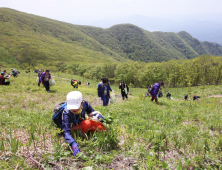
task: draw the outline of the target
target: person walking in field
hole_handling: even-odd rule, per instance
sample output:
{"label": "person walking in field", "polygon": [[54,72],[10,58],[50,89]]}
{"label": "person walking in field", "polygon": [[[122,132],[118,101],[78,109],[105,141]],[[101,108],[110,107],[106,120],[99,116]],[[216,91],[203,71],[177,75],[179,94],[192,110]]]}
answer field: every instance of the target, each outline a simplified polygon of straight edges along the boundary
{"label": "person walking in field", "polygon": [[102,101],[103,99],[103,106],[107,106],[109,102],[110,95],[110,91],[114,92],[114,90],[112,90],[108,82],[108,79],[106,78],[102,78],[102,83],[99,83],[97,88],[98,92],[98,96]]}
{"label": "person walking in field", "polygon": [[199,100],[197,99],[200,98],[200,96],[198,96],[194,95],[193,97],[193,101],[195,100]]}
{"label": "person walking in field", "polygon": [[164,83],[162,82],[158,82],[160,83],[155,83],[152,87],[152,89],[150,91],[151,97],[151,101],[153,101],[155,99],[156,104],[158,102],[157,97],[160,87],[164,86]]}
{"label": "person walking in field", "polygon": [[[63,105],[64,109],[62,112],[61,117],[58,122],[60,122],[58,124],[62,126],[58,127],[63,131],[62,134],[67,143],[71,146],[74,156],[80,152],[79,148],[77,143],[71,134],[72,131],[79,131],[82,133],[89,133],[97,131],[101,131],[106,130],[105,126],[101,123],[105,117],[101,115],[101,113],[97,111],[95,111],[87,101],[83,100],[82,95],[82,93],[78,91],[72,91],[67,94],[66,98],[67,102]],[[86,115],[90,118],[92,119],[86,119]],[[55,118],[53,121],[55,122]]]}
{"label": "person walking in field", "polygon": [[50,88],[49,84],[49,80],[53,78],[51,78],[51,73],[50,75],[49,70],[46,70],[45,72],[41,74],[41,84],[42,82],[47,92],[49,92]]}
{"label": "person walking in field", "polygon": [[40,86],[41,82],[41,80],[42,70],[40,69],[38,73],[39,83],[38,81],[38,86]]}
{"label": "person walking in field", "polygon": [[119,89],[121,89],[121,94],[124,101],[125,98],[128,99],[129,87],[126,85],[128,84],[126,84],[122,81],[120,84]]}
{"label": "person walking in field", "polygon": [[100,84],[102,85],[102,80],[104,78],[99,79],[101,80],[98,84],[97,87],[97,91]]}

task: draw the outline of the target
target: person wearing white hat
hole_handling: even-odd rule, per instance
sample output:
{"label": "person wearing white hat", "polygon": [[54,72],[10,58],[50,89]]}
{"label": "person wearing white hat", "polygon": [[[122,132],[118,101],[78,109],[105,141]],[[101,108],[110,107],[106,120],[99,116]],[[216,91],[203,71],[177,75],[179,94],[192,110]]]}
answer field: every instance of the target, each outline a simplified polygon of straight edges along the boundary
{"label": "person wearing white hat", "polygon": [[[64,110],[62,114],[62,126],[63,134],[64,138],[66,141],[71,147],[73,151],[74,156],[78,153],[80,152],[78,148],[78,145],[71,135],[71,130],[79,130],[83,133],[92,132],[97,130],[103,130],[107,129],[101,124],[103,123],[94,121],[85,118],[87,113],[88,117],[92,117],[95,115],[94,110],[89,103],[82,98],[82,93],[78,91],[73,91],[68,93],[66,97],[67,101],[67,106]],[[100,114],[96,117],[102,118],[101,122],[104,117]]]}

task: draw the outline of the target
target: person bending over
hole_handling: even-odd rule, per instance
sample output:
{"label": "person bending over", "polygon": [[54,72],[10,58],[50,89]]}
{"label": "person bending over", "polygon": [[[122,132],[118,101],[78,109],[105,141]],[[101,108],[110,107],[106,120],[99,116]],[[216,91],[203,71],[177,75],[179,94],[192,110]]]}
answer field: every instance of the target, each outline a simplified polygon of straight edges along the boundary
{"label": "person bending over", "polygon": [[[67,101],[67,105],[65,109],[63,111],[61,121],[62,121],[61,126],[61,130],[63,130],[62,134],[67,143],[71,146],[74,156],[81,151],[78,149],[78,145],[74,138],[72,137],[71,133],[73,130],[77,130],[83,133],[85,133],[94,132],[98,130],[101,131],[106,130],[105,126],[101,123],[103,120],[104,117],[100,114],[96,113],[89,103],[86,101],[82,99],[82,93],[78,91],[73,91],[68,93],[66,97]],[[95,116],[101,121],[101,122],[98,122],[93,120],[86,119],[86,115],[91,118]]]}
{"label": "person bending over", "polygon": [[200,96],[198,96],[194,95],[193,97],[193,101],[195,100],[199,100],[197,99],[200,98]]}
{"label": "person bending over", "polygon": [[157,95],[161,86],[164,86],[164,83],[162,82],[158,82],[160,83],[155,83],[153,87],[152,88],[151,93],[150,91],[151,97],[151,101],[153,101],[155,99],[156,104],[158,102],[157,97]]}

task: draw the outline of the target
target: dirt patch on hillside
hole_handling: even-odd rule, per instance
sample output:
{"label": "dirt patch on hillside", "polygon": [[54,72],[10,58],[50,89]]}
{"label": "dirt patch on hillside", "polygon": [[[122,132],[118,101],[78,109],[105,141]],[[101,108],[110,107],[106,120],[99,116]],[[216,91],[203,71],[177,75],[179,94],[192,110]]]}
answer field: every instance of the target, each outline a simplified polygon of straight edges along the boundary
{"label": "dirt patch on hillside", "polygon": [[211,95],[204,98],[212,98],[210,97],[221,98],[222,96],[222,94],[218,94],[220,95]]}
{"label": "dirt patch on hillside", "polygon": [[64,80],[70,80],[71,82],[71,79],[59,77],[57,76],[51,76],[54,77]]}
{"label": "dirt patch on hillside", "polygon": [[120,157],[117,157],[113,160],[111,164],[107,166],[108,169],[112,169],[116,170],[121,169],[129,169],[129,170],[133,169],[132,167],[135,163],[135,162],[134,158],[130,157],[127,158],[123,156],[118,156]]}
{"label": "dirt patch on hillside", "polygon": [[[98,106],[103,105],[103,101],[98,98],[100,97],[87,96],[83,98],[85,99],[83,100],[85,100],[90,103],[90,105],[94,106]],[[117,94],[115,95],[116,101],[116,103],[119,102],[123,101],[122,100],[122,96]],[[109,104],[110,106],[110,101]]]}

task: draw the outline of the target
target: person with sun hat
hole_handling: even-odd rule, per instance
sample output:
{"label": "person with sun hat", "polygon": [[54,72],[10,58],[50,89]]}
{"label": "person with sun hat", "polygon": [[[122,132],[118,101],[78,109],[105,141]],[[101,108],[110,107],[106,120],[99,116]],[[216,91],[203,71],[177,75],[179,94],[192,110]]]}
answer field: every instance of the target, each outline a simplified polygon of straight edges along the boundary
{"label": "person with sun hat", "polygon": [[[78,91],[73,91],[68,93],[66,97],[67,101],[67,104],[65,108],[62,113],[62,120],[61,124],[62,126],[61,130],[63,130],[62,134],[67,143],[70,145],[73,151],[74,156],[80,152],[79,148],[78,150],[78,145],[74,138],[73,138],[71,134],[72,130],[80,131],[82,133],[87,133],[91,132],[106,130],[105,126],[101,123],[105,117],[101,115],[101,113],[97,111],[95,111],[87,101],[83,100],[82,93]],[[86,117],[90,118],[92,119],[86,119],[88,118]],[[94,116],[95,118],[97,120],[94,120]]]}

